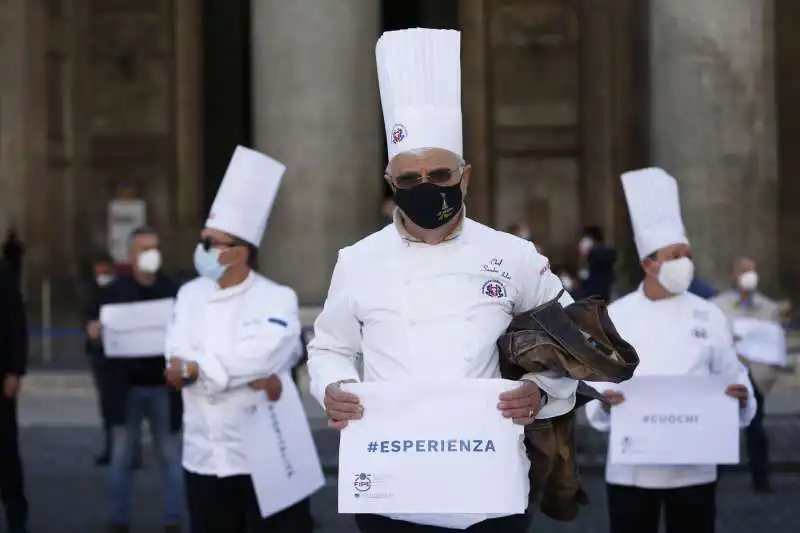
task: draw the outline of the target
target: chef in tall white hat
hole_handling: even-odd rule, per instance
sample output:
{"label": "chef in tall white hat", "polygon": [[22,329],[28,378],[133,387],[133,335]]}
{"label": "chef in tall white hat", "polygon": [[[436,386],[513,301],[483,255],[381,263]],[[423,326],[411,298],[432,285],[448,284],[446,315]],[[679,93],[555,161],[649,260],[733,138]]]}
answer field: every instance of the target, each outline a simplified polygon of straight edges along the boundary
{"label": "chef in tall white hat", "polygon": [[[463,159],[461,101],[460,32],[449,30],[413,29],[384,33],[377,42],[376,55],[389,161],[384,177],[394,192],[395,211],[392,224],[339,252],[326,303],[315,325],[315,336],[308,348],[312,392],[324,407],[331,427],[341,429],[363,412],[358,396],[342,391],[341,383],[361,380],[354,362],[357,354],[363,354],[364,381],[406,381],[440,376],[451,378],[499,378],[497,341],[515,315],[557,298],[564,287],[532,243],[480,224],[466,217],[464,204],[472,169]],[[525,375],[518,388],[501,396],[498,407],[506,418],[521,424],[570,412],[575,403],[576,381],[535,374]],[[527,532],[528,520],[523,514],[489,518],[485,515],[357,515],[355,519],[362,533],[415,531],[419,524],[434,526],[430,531],[477,527],[483,532]],[[560,303],[572,303],[564,292]]]}
{"label": "chef in tall white hat", "polygon": [[273,401],[281,394],[281,384],[276,374],[290,369],[302,355],[301,330],[297,296],[291,288],[278,284],[254,272],[258,250],[285,168],[282,164],[262,154],[240,146],[236,148],[200,236],[194,258],[199,277],[183,286],[178,294],[173,322],[168,334],[166,353],[170,360],[165,376],[173,386],[183,389],[184,418],[183,468],[192,533],[244,532],[247,524],[254,524],[252,531],[311,531],[307,499],[262,521],[251,479],[240,427],[241,413],[256,395],[266,392]]}
{"label": "chef in tall white hat", "polygon": [[[714,304],[687,292],[694,275],[692,253],[682,220],[677,181],[660,168],[648,168],[622,174],[622,182],[632,224],[635,241],[645,278],[639,289],[610,304],[609,311],[617,330],[637,351],[641,360],[633,378],[661,375],[677,376],[722,375],[730,386],[718,392],[739,400],[740,426],[746,427],[755,414],[756,406],[746,368],[739,361],[725,316]],[[667,533],[714,533],[717,465],[645,466],[615,464],[607,461],[606,468],[611,533],[658,533],[662,506],[665,512]],[[585,406],[591,425],[601,431],[609,431],[611,424],[610,409],[626,400],[623,394],[606,383],[604,395],[608,405],[593,402]]]}

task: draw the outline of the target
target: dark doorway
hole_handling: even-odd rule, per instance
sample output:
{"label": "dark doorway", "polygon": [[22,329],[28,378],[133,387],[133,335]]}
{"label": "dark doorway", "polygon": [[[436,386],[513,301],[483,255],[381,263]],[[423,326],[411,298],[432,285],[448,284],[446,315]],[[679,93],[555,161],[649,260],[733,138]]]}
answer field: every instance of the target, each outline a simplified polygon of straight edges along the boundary
{"label": "dark doorway", "polygon": [[[382,0],[382,21],[383,31],[391,31],[419,27],[442,29],[459,29],[458,18],[458,0]],[[385,183],[384,188],[384,195],[387,199],[391,194],[391,188]]]}
{"label": "dark doorway", "polygon": [[209,210],[235,147],[240,144],[250,147],[252,140],[250,57],[250,0],[203,0],[203,107],[204,125],[203,129],[204,213]]}

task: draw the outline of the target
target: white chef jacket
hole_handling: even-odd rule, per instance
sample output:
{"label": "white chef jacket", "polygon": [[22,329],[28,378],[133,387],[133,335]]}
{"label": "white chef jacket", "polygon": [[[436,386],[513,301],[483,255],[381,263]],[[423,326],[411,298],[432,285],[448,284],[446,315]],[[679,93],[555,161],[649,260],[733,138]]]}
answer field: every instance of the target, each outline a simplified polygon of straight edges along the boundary
{"label": "white chef jacket", "polygon": [[[609,313],[617,330],[637,351],[640,361],[632,379],[641,376],[666,375],[722,375],[728,377],[729,384],[747,385],[749,393],[748,405],[740,411],[740,425],[745,428],[755,415],[756,403],[746,368],[738,359],[727,320],[723,314],[714,304],[688,292],[675,297],[657,301],[647,298],[641,288],[609,305]],[[704,484],[714,482],[717,477],[717,465],[666,465],[650,466],[614,464],[606,461],[606,482],[613,484],[646,488],[673,488]],[[603,410],[600,402],[591,402],[585,406],[590,425],[601,431],[610,431],[610,415]],[[594,385],[599,391],[614,390],[619,386],[609,383]]]}
{"label": "white chef jacket", "polygon": [[253,396],[265,393],[250,389],[248,385],[251,381],[290,369],[302,356],[301,329],[297,297],[291,288],[277,284],[252,272],[245,281],[233,287],[221,289],[211,280],[198,278],[184,285],[178,293],[173,321],[168,333],[166,353],[168,357],[178,357],[197,362],[200,368],[199,380],[182,390],[184,407],[183,424],[183,467],[198,474],[222,477],[249,474],[239,424],[243,408],[252,403]]}
{"label": "white chef jacket", "polygon": [[[495,230],[465,218],[461,229],[454,237],[435,245],[411,241],[397,222],[340,251],[325,305],[315,324],[315,335],[308,348],[312,394],[323,404],[326,385],[344,380],[360,380],[354,361],[357,353],[363,354],[364,381],[400,381],[446,376],[450,378],[499,378],[497,340],[506,330],[513,316],[556,298],[563,287],[558,277],[550,271],[547,259],[538,253],[532,244],[515,236]],[[534,382],[550,396],[537,418],[551,418],[573,409],[577,384],[574,380],[535,373],[524,376]],[[573,301],[565,291],[559,301],[565,306]],[[403,515],[404,520],[425,523],[429,521]]]}

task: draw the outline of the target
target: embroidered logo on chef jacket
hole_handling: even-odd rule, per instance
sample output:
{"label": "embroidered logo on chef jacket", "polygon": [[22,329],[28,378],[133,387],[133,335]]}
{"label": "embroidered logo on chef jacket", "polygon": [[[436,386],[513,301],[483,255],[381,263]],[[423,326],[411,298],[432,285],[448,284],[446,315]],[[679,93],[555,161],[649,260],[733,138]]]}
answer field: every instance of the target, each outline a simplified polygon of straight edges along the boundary
{"label": "embroidered logo on chef jacket", "polygon": [[242,322],[241,327],[249,327],[260,326],[268,323],[277,325],[285,328],[288,327],[288,323],[284,320],[274,317],[267,318],[257,318],[246,320]]}
{"label": "embroidered logo on chef jacket", "polygon": [[391,135],[391,141],[393,144],[397,144],[401,142],[407,138],[407,131],[405,127],[401,124],[394,124]]}
{"label": "embroidered logo on chef jacket", "polygon": [[504,285],[500,281],[496,280],[490,280],[483,284],[482,293],[487,296],[494,298],[502,298],[506,296],[506,290]]}
{"label": "embroidered logo on chef jacket", "polygon": [[708,338],[708,332],[705,328],[701,327],[696,327],[692,329],[692,336],[698,339],[704,339]]}

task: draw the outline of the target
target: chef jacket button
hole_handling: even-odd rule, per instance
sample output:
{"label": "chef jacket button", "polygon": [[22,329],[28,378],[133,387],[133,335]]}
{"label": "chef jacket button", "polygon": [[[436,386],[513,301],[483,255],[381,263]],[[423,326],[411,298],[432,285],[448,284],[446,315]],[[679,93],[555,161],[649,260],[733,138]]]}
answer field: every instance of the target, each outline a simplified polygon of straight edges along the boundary
{"label": "chef jacket button", "polygon": [[408,278],[404,280],[404,285],[408,286],[409,284],[410,286],[411,282],[410,278]]}
{"label": "chef jacket button", "polygon": [[416,320],[409,320],[408,323],[408,325],[413,327],[414,326],[416,325]]}

